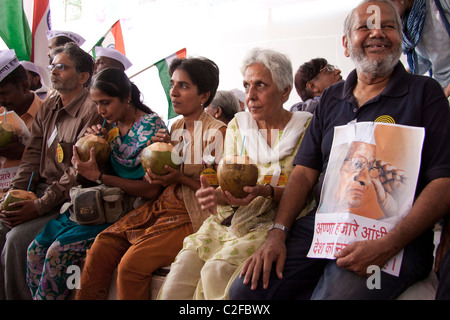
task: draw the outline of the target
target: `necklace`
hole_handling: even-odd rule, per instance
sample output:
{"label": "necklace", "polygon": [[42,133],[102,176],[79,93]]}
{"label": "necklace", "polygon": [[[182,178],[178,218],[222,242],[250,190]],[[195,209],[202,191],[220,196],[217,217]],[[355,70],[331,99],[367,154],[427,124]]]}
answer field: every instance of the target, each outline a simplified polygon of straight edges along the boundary
{"label": "necklace", "polygon": [[[121,136],[124,136],[129,133],[129,132],[133,126],[136,122],[138,118],[138,115],[137,108],[134,108],[134,114],[133,118],[131,122],[132,123],[128,125],[124,125],[126,124],[122,122],[120,124],[120,130]],[[125,130],[122,128],[126,128]]]}

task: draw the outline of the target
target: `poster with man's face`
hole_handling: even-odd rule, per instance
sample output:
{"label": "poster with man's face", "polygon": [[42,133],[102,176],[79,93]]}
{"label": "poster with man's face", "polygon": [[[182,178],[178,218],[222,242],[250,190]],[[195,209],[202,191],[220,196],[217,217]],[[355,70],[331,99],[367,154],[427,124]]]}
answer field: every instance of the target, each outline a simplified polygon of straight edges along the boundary
{"label": "poster with man's face", "polygon": [[[424,133],[424,129],[420,128],[382,123],[364,122],[352,122],[344,126],[336,127],[329,161],[325,175],[315,223],[315,235],[309,256],[333,259],[335,253],[353,241],[376,239],[383,236],[401,219],[408,213],[413,203],[420,163]],[[394,273],[398,271],[400,263],[396,260],[396,265]]]}

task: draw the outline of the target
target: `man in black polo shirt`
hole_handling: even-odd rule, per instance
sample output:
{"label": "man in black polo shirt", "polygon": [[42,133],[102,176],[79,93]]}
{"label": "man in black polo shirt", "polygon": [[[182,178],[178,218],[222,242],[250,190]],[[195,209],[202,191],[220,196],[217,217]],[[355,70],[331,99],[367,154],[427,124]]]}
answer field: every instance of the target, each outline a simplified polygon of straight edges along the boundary
{"label": "man in black polo shirt", "polygon": [[[329,87],[323,94],[294,162],[296,166],[291,174],[279,207],[274,226],[269,232],[266,242],[245,264],[240,278],[235,281],[230,290],[230,299],[290,299],[294,298],[333,299],[394,299],[412,284],[426,277],[431,270],[433,262],[433,244],[432,229],[435,223],[443,217],[450,207],[450,150],[447,145],[450,138],[450,115],[448,102],[440,85],[431,78],[408,74],[399,60],[401,53],[401,21],[395,8],[388,0],[364,1],[351,12],[345,21],[343,42],[346,56],[351,58],[357,68],[349,74],[346,80]],[[315,210],[303,218],[296,220],[298,214],[305,205],[308,194],[314,190],[317,204],[330,155],[335,128],[353,121],[388,122],[397,124],[425,128],[425,134],[415,200],[411,210],[391,231],[377,240],[359,241],[352,243],[338,253],[335,260],[306,258],[314,233]],[[371,291],[367,285],[368,267],[374,265],[381,267],[404,248],[402,267],[398,277],[381,271],[381,289]]]}

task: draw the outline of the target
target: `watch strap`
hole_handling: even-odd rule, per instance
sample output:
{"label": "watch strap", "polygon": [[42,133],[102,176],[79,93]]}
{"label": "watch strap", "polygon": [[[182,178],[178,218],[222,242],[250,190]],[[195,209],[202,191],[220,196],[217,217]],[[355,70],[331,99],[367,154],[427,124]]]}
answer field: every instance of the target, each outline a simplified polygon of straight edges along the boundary
{"label": "watch strap", "polygon": [[96,181],[97,184],[102,184],[102,179],[101,181],[103,174],[101,171],[98,178]]}
{"label": "watch strap", "polygon": [[274,229],[279,229],[283,231],[287,234],[288,233],[288,229],[284,225],[277,223],[275,223],[267,230],[270,231]]}

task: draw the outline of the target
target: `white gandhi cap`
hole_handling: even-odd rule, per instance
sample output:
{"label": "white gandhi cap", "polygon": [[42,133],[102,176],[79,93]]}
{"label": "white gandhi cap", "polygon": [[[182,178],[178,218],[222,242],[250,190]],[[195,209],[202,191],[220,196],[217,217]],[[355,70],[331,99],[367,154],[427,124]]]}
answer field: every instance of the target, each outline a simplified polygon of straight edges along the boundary
{"label": "white gandhi cap", "polygon": [[0,82],[14,70],[20,65],[20,63],[17,57],[16,57],[14,49],[8,49],[10,50],[6,50],[0,51]]}
{"label": "white gandhi cap", "polygon": [[85,41],[85,39],[78,34],[73,32],[67,31],[52,30],[48,30],[46,33],[48,41],[49,40],[58,37],[63,36],[68,38],[75,42],[78,46],[81,46]]}
{"label": "white gandhi cap", "polygon": [[118,50],[110,48],[106,48],[97,46],[93,49],[95,50],[95,55],[97,58],[100,57],[106,57],[119,61],[124,66],[125,70],[126,70],[133,65],[132,64],[128,58],[120,52]]}
{"label": "white gandhi cap", "polygon": [[27,70],[34,72],[40,76],[40,72],[37,66],[33,63],[29,61],[20,61],[20,64]]}

